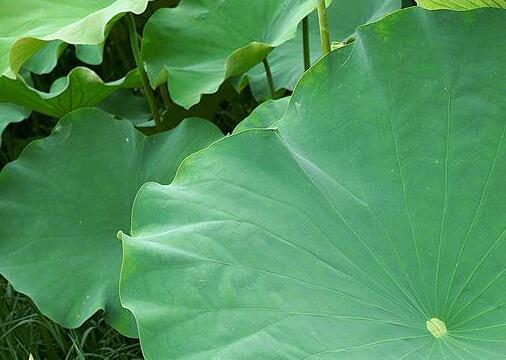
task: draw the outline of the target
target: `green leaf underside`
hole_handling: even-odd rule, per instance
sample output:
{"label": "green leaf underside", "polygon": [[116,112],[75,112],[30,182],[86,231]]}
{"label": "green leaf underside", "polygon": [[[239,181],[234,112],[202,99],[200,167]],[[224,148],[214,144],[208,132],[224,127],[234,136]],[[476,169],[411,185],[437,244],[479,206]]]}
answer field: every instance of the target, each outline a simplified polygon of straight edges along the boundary
{"label": "green leaf underside", "polygon": [[[23,69],[36,74],[46,74],[54,70],[60,57],[68,45],[60,40],[53,40],[46,43],[31,57],[23,64]],[[87,45],[75,45],[75,57],[85,63],[91,65],[98,65],[102,63],[103,59],[104,42],[99,44]]]}
{"label": "green leaf underside", "polygon": [[0,271],[17,290],[30,296],[44,314],[66,327],[77,327],[98,310],[104,309],[108,322],[122,333],[131,336],[136,336],[135,322],[128,311],[122,308],[119,301],[118,287],[121,262],[121,243],[115,236],[119,230],[128,231],[132,203],[139,188],[147,181],[170,183],[180,161],[188,155],[208,145],[220,137],[220,131],[212,124],[200,119],[188,119],[174,130],[150,137],[143,136],[127,121],[118,121],[102,111],[94,109],[81,109],[63,118],[50,137],[30,144],[18,160],[7,165],[0,175]]}
{"label": "green leaf underside", "polygon": [[25,119],[29,116],[30,112],[20,106],[8,103],[0,103],[0,146],[2,141],[1,135],[4,129],[11,123],[19,122]]}
{"label": "green leaf underside", "polygon": [[20,78],[15,80],[5,77],[0,77],[0,101],[16,103],[29,109],[40,113],[58,118],[76,109],[84,107],[89,107],[97,105],[111,95],[116,90],[122,88],[132,88],[141,87],[141,83],[139,74],[137,70],[132,70],[123,78],[114,82],[104,83],[97,74],[88,68],[78,67],[72,70],[67,77],[59,79],[54,83],[50,92],[46,93],[37,90],[27,85],[25,81]]}
{"label": "green leaf underside", "polygon": [[149,0],[92,0],[72,2],[65,0],[42,1],[38,0],[22,0],[18,1],[8,1],[3,4],[0,19],[1,26],[0,31],[0,74],[13,78],[24,63],[44,45],[44,41],[62,40],[70,44],[98,44],[103,41],[107,24],[117,15],[125,12],[142,13],[145,9]]}
{"label": "green leaf underside", "polygon": [[[55,68],[60,57],[68,45],[60,40],[52,40],[45,44],[23,64],[23,69],[25,69],[36,74],[46,74],[51,72]],[[75,44],[75,54],[76,58],[89,65],[98,65],[102,63],[105,40],[98,44]],[[111,20],[106,27],[104,37],[108,36],[108,34],[115,21],[113,21],[119,17]]]}
{"label": "green leaf underside", "polygon": [[[505,143],[506,39],[502,34],[506,15],[502,10],[484,9],[470,12],[430,11],[412,7],[360,29],[346,64],[341,63],[338,50],[326,57],[304,76],[292,96],[287,114],[277,124],[278,129],[256,129],[239,132],[184,160],[172,185],[144,185],[133,205],[132,238],[125,240],[121,291],[122,303],[135,314],[145,357],[152,359],[495,359],[506,358],[506,286],[504,254],[506,250],[506,154]],[[487,42],[479,41],[484,33],[489,37]]]}
{"label": "green leaf underside", "polygon": [[176,9],[161,9],[154,14],[146,25],[143,38],[142,51],[148,75],[152,84],[160,84],[167,76],[171,98],[179,105],[188,108],[197,103],[202,95],[216,92],[221,84],[226,78],[244,73],[262,60],[271,49],[294,37],[298,23],[315,8],[316,0],[262,0],[248,1],[226,0],[183,0]]}
{"label": "green leaf underside", "polygon": [[53,40],[45,44],[29,59],[24,63],[23,68],[28,71],[37,74],[46,74],[51,72],[56,66],[59,58],[65,49],[67,45],[63,42],[59,40]]}
{"label": "green leaf underside", "polygon": [[260,105],[246,118],[240,123],[236,127],[233,132],[234,133],[245,130],[255,128],[265,128],[269,127],[277,121],[281,119],[285,113],[289,104],[290,97],[286,97],[276,100],[269,100],[265,102]]}
{"label": "green leaf underside", "polygon": [[[390,13],[401,8],[401,0],[344,0],[332,2],[327,11],[331,41],[343,41],[353,36],[358,26],[377,20]],[[296,37],[275,49],[268,55],[268,59],[276,89],[284,88],[292,91],[296,83],[304,71],[303,56],[302,25],[299,25]],[[259,64],[248,72],[249,84],[256,99],[264,99],[270,97],[270,93],[263,65]],[[317,15],[315,11],[309,18],[310,34],[310,43],[312,63],[316,62],[322,55]]]}
{"label": "green leaf underside", "polygon": [[103,42],[95,45],[76,45],[76,57],[80,60],[87,64],[92,65],[99,65],[102,63],[103,59],[104,45],[106,44]]}
{"label": "green leaf underside", "polygon": [[466,10],[487,7],[502,8],[506,9],[506,0],[416,0],[418,5],[425,8],[433,10],[438,9]]}

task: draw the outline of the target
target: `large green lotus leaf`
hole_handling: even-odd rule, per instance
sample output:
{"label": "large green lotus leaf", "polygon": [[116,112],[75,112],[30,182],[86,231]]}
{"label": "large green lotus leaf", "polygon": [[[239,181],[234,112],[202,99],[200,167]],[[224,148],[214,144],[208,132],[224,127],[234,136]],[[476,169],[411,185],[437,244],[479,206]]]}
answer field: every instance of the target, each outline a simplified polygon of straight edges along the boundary
{"label": "large green lotus leaf", "polygon": [[133,70],[123,78],[114,82],[104,83],[97,74],[88,68],[78,67],[72,70],[67,77],[61,78],[54,83],[49,93],[42,92],[35,89],[28,85],[23,79],[19,78],[15,80],[5,77],[0,77],[0,101],[11,102],[25,107],[31,110],[54,117],[60,117],[76,109],[84,107],[88,107],[96,105],[105,99],[118,89],[123,88],[133,88],[141,86],[140,76],[137,70]]}
{"label": "large green lotus leaf", "polygon": [[19,122],[25,119],[29,116],[30,112],[27,110],[17,105],[8,103],[0,103],[0,146],[2,142],[2,138],[1,136],[4,129],[11,123]]}
{"label": "large green lotus leaf", "polygon": [[416,0],[418,5],[425,8],[433,10],[437,9],[466,10],[485,7],[506,8],[506,0]]}
{"label": "large green lotus leaf", "polygon": [[48,1],[34,0],[20,0],[18,1],[4,1],[0,15],[0,71],[0,75],[6,75],[13,78],[23,64],[27,60],[44,45],[45,41],[60,40],[70,44],[100,44],[104,39],[104,35],[108,22],[119,14],[127,12],[142,13],[145,9],[149,0],[93,0],[81,1],[55,0]]}
{"label": "large green lotus leaf", "polygon": [[290,97],[286,97],[276,100],[269,100],[261,104],[246,118],[237,125],[233,132],[234,133],[245,130],[255,128],[266,128],[270,126],[282,118],[286,111],[290,101]]}
{"label": "large green lotus leaf", "polygon": [[[396,10],[401,9],[402,0],[341,0],[332,2],[327,11],[331,41],[344,41],[353,36],[358,26],[375,21]],[[296,37],[275,49],[267,56],[271,69],[275,86],[278,89],[282,88],[292,90],[304,71],[303,54],[302,26],[299,26]],[[264,99],[270,97],[270,92],[263,65],[259,64],[248,72],[249,84],[256,99]],[[322,54],[317,15],[315,11],[309,18],[310,51],[313,64]]]}
{"label": "large green lotus leaf", "polygon": [[135,322],[128,311],[122,308],[119,301],[118,287],[122,254],[121,243],[116,237],[118,230],[129,230],[131,207],[135,196],[141,185],[148,181],[167,183],[171,181],[178,165],[184,157],[206,146],[220,137],[220,131],[212,124],[200,119],[187,120],[174,130],[147,138],[136,130],[129,121],[117,121],[103,111],[95,109],[80,109],[62,118],[50,137],[30,144],[18,160],[8,164],[0,175],[0,273],[10,281],[17,290],[30,296],[44,314],[66,327],[77,327],[98,310],[103,309],[109,322],[125,335],[136,335]]}
{"label": "large green lotus leaf", "polygon": [[168,85],[172,99],[178,104],[187,108],[199,102],[201,95],[216,92],[223,81],[230,76],[242,74],[261,61],[270,50],[294,37],[298,23],[315,8],[316,0],[219,0],[183,0],[179,6],[173,9],[160,9],[150,19],[145,27],[142,48],[142,52],[149,78],[154,85],[158,85],[168,77]]}
{"label": "large green lotus leaf", "polygon": [[142,188],[133,207],[132,238],[125,239],[121,291],[122,302],[137,318],[144,354],[150,359],[506,359],[506,136],[506,39],[503,35],[506,12],[490,8],[469,12],[429,11],[414,7],[359,29],[349,60],[343,66],[338,50],[326,57],[304,76],[292,96],[287,114],[277,123],[277,129],[251,129],[234,134],[183,161],[171,186],[148,184]]}

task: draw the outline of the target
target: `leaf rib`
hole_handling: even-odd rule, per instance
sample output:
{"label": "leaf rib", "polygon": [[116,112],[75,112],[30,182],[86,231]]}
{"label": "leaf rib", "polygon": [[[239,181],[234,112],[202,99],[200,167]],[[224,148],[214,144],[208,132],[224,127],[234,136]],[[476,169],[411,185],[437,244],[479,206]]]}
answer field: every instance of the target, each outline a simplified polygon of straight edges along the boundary
{"label": "leaf rib", "polygon": [[284,147],[291,156],[300,169],[314,187],[326,200],[334,212],[345,225],[363,245],[376,262],[381,266],[390,279],[407,299],[415,311],[424,314],[423,308],[414,300],[398,282],[395,277],[384,263],[380,260],[378,255],[374,253],[367,243],[343,216],[324,192],[309,175],[297,159],[300,156],[283,140],[277,131],[276,135],[284,146]]}
{"label": "leaf rib", "polygon": [[[486,195],[487,195],[490,182],[495,171],[502,148],[503,142],[506,135],[506,124],[503,129],[491,167],[488,173],[486,182],[482,192],[478,206],[470,226],[462,243],[459,252],[456,263],[454,267],[453,273],[448,288],[445,303],[445,309],[446,309],[449,298],[450,293],[453,286],[454,280],[459,267],[461,259],[463,255],[464,250],[468,243],[470,238],[470,235],[474,229],[474,228],[481,213]],[[469,279],[466,282],[456,295],[456,297],[450,305],[450,307],[447,313],[451,313],[457,301],[464,289]]]}

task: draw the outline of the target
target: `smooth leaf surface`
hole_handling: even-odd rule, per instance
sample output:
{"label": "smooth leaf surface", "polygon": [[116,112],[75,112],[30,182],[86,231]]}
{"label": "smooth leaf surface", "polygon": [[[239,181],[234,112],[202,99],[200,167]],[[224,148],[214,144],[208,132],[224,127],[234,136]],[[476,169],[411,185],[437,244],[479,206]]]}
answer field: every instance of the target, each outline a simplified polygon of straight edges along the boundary
{"label": "smooth leaf surface", "polygon": [[[506,97],[506,39],[503,34],[506,12],[493,8],[469,12],[431,11],[411,7],[360,29],[348,60],[343,65],[338,50],[323,59],[304,76],[293,94],[287,114],[277,124],[277,129],[251,129],[229,136],[183,161],[171,186],[148,184],[141,189],[133,207],[132,238],[125,240],[121,292],[122,303],[136,315],[144,354],[149,359],[498,359],[506,358],[506,264],[503,258],[506,250]],[[489,37],[487,42],[480,41],[484,33]]]}
{"label": "smooth leaf surface", "polygon": [[104,45],[106,44],[103,42],[95,45],[76,45],[76,57],[80,60],[87,64],[92,65],[99,65],[102,63],[103,59]]}
{"label": "smooth leaf surface", "polygon": [[67,77],[62,78],[56,81],[52,86],[49,93],[41,92],[28,85],[23,79],[19,78],[15,80],[5,77],[0,77],[0,101],[11,102],[40,113],[58,118],[76,109],[93,106],[97,105],[108,97],[116,90],[122,88],[132,88],[141,87],[141,82],[139,74],[137,70],[130,71],[123,79],[112,82],[104,83],[97,74],[88,68],[78,67],[72,70]]}
{"label": "smooth leaf surface", "polygon": [[[402,4],[401,0],[341,0],[332,2],[327,11],[331,41],[344,41],[352,37],[359,26],[375,21],[396,10],[400,9]],[[268,55],[268,59],[276,89],[285,89],[292,90],[304,71],[303,54],[302,25],[298,27],[296,37],[275,49]],[[270,97],[270,92],[263,65],[259,64],[248,72],[249,84],[256,99],[265,99]],[[310,47],[312,63],[316,62],[322,55],[317,15],[315,11],[309,18]]]}
{"label": "smooth leaf surface", "polygon": [[30,296],[44,314],[66,327],[77,327],[97,311],[103,308],[107,321],[121,332],[130,336],[136,335],[136,326],[131,314],[120,306],[118,290],[121,261],[121,243],[116,237],[118,230],[129,231],[132,202],[139,188],[147,181],[170,182],[181,160],[188,155],[206,146],[220,137],[221,133],[214,125],[203,120],[189,118],[174,130],[149,137],[142,135],[127,121],[117,121],[103,111],[92,109],[81,109],[63,118],[49,138],[31,143],[18,160],[8,164],[0,174],[0,273],[11,282],[15,289]]}
{"label": "smooth leaf surface", "polygon": [[433,10],[438,9],[467,10],[478,8],[488,7],[501,8],[506,8],[506,0],[416,0],[418,5],[424,8]]}
{"label": "smooth leaf surface", "polygon": [[269,127],[277,121],[281,119],[285,113],[289,105],[290,97],[286,97],[276,100],[269,100],[261,104],[246,118],[238,124],[233,133],[249,129],[258,128],[265,128]]}
{"label": "smooth leaf surface", "polygon": [[140,14],[145,10],[149,0],[91,0],[83,1],[53,0],[49,1],[31,0],[21,0],[17,1],[3,1],[0,16],[0,70],[0,75],[6,75],[13,78],[24,63],[44,45],[46,41],[61,40],[70,44],[98,44],[104,41],[104,34],[108,23],[119,14],[130,12]]}
{"label": "smooth leaf surface", "polygon": [[197,103],[202,95],[216,92],[223,81],[232,76],[242,74],[261,61],[272,48],[280,45],[294,37],[298,23],[315,8],[316,0],[252,0],[183,0],[179,6],[173,9],[160,9],[150,19],[145,28],[142,46],[142,54],[150,81],[157,86],[169,77],[168,85],[172,100],[186,109]]}
{"label": "smooth leaf surface", "polygon": [[17,105],[12,104],[8,103],[0,103],[0,146],[2,142],[2,133],[5,128],[11,123],[19,122],[25,119],[30,115],[29,111]]}

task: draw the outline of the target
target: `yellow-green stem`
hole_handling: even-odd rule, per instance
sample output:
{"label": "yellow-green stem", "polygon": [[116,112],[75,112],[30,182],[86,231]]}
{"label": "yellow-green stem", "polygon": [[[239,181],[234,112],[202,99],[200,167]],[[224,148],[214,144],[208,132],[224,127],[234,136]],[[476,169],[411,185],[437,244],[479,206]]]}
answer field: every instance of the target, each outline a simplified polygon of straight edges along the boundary
{"label": "yellow-green stem", "polygon": [[269,63],[268,62],[267,57],[263,59],[263,63],[267,79],[272,99],[275,99],[276,92],[273,79],[272,74]]}
{"label": "yellow-green stem", "polygon": [[318,0],[317,6],[320,34],[322,51],[324,55],[328,54],[331,50],[331,46],[329,32],[329,28],[328,21],[326,13],[326,7],[325,0]]}
{"label": "yellow-green stem", "polygon": [[165,83],[160,86],[160,92],[165,109],[168,110],[168,109],[171,104],[171,102],[167,86],[167,83]]}

